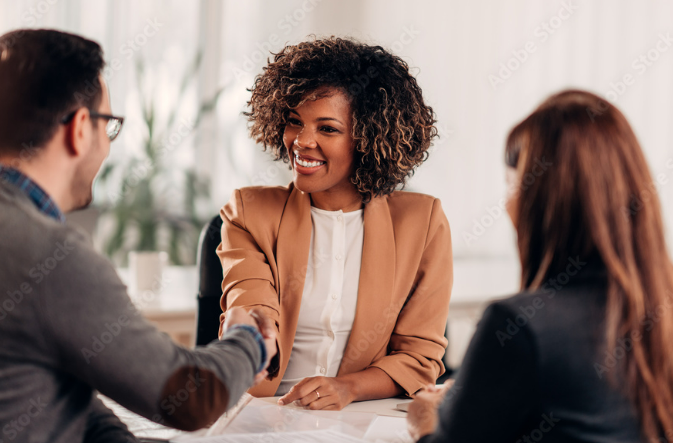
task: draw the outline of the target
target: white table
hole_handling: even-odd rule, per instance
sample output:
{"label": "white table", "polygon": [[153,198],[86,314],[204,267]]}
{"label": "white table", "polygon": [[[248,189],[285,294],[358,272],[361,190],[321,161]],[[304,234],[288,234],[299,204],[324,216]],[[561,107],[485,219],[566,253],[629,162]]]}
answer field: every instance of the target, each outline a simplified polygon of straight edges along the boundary
{"label": "white table", "polygon": [[[315,431],[319,430],[337,432],[359,440],[382,443],[386,442],[409,443],[413,441],[406,430],[406,413],[395,409],[398,404],[411,402],[407,399],[389,399],[352,403],[341,411],[310,411],[295,405],[278,406],[276,402],[279,397],[257,398],[249,398],[241,403],[248,402],[223,430],[219,420],[210,431],[211,437],[223,436],[250,435],[265,436],[261,440],[272,442],[277,438],[283,440],[284,434],[302,431]],[[191,433],[182,432],[161,426],[129,411],[105,397],[100,397],[114,411],[136,436],[159,438],[181,443],[197,442],[207,437],[209,430],[203,430]]]}

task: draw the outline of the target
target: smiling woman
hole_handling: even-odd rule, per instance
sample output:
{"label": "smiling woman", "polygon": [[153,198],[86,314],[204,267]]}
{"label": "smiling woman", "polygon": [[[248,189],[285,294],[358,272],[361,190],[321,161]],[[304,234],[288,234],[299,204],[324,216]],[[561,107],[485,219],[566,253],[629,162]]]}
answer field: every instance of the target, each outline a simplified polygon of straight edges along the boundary
{"label": "smiling woman", "polygon": [[438,198],[399,190],[427,156],[432,139],[437,135],[433,110],[425,104],[420,89],[404,61],[380,47],[334,37],[285,47],[256,79],[249,104],[252,137],[293,169],[293,182],[287,187],[258,187],[238,189],[222,210],[222,242],[217,251],[223,266],[222,322],[232,307],[258,307],[277,324],[279,356],[270,370],[271,377],[250,391],[256,396],[282,395],[279,404],[297,402],[312,409],[340,409],[351,402],[414,393],[444,372],[442,358],[447,343],[444,337],[452,280],[451,240],[449,226]]}

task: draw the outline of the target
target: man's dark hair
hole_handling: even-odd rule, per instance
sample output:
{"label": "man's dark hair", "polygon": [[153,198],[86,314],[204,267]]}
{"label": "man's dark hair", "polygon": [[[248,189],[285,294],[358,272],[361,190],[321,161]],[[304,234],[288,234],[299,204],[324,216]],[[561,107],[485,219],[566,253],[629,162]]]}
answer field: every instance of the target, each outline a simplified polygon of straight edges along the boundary
{"label": "man's dark hair", "polygon": [[0,153],[19,153],[44,146],[53,136],[62,120],[67,114],[81,107],[97,110],[102,97],[102,90],[99,77],[104,66],[103,51],[99,44],[76,35],[52,30],[17,30],[0,36]]}

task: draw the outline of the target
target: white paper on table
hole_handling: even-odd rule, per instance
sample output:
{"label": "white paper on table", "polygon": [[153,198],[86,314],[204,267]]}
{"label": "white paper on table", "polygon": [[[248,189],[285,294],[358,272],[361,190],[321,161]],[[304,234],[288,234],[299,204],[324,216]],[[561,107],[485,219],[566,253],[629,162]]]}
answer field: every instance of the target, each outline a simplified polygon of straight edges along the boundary
{"label": "white paper on table", "polygon": [[254,398],[253,396],[247,393],[244,393],[237,403],[220,417],[208,430],[205,435],[208,436],[213,436],[222,434],[229,425],[238,415]]}
{"label": "white paper on table", "polygon": [[402,404],[411,403],[411,399],[389,398],[387,399],[358,402],[354,402],[345,407],[343,410],[349,412],[370,412],[375,413],[379,416],[406,418],[407,413],[398,409],[398,405]]}
{"label": "white paper on table", "polygon": [[250,433],[285,432],[325,430],[332,430],[358,438],[362,437],[376,416],[374,413],[364,413],[343,411],[314,411],[292,405],[280,406],[274,401],[270,401],[266,398],[254,398],[248,404],[230,424],[224,432],[225,434]]}
{"label": "white paper on table", "polygon": [[[374,400],[358,402],[353,402],[341,410],[345,412],[372,413],[380,416],[384,416],[406,418],[407,414],[406,411],[399,410],[398,406],[402,404],[407,404],[411,402],[411,399],[394,398],[387,398],[389,399]],[[265,397],[255,399],[256,402],[262,402],[275,405],[279,397]],[[299,410],[305,410],[305,408],[291,404],[283,407],[288,408],[293,408]]]}
{"label": "white paper on table", "polygon": [[402,418],[385,416],[378,416],[371,424],[363,438],[370,442],[384,442],[407,443],[413,443],[413,440],[407,430],[406,419]]}
{"label": "white paper on table", "polygon": [[[337,411],[314,411],[292,405],[278,406],[275,400],[266,398],[254,398],[242,400],[243,406],[231,421],[230,417],[222,418],[212,427],[207,436],[224,436],[244,434],[254,438],[269,434],[287,434],[301,432],[329,431],[341,436],[349,436],[356,440],[363,437],[372,422],[377,416],[373,413],[368,413]],[[181,436],[171,441],[180,442],[201,442],[194,436]]]}
{"label": "white paper on table", "polygon": [[366,441],[332,430],[316,430],[314,431],[284,432],[276,433],[240,434],[230,434],[208,437],[193,438],[185,441],[192,443],[313,443],[317,442],[326,443],[367,443]]}

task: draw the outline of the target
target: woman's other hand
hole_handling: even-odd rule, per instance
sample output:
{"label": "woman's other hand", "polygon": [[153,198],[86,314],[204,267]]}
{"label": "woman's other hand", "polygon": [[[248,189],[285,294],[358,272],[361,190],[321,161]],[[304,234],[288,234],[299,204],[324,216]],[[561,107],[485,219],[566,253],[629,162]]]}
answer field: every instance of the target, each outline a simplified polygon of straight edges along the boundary
{"label": "woman's other hand", "polygon": [[440,404],[448,391],[453,384],[454,380],[448,380],[443,386],[438,387],[434,385],[429,385],[424,389],[418,392],[413,400],[409,405],[407,420],[408,429],[410,434],[415,441],[426,435],[431,434],[435,431],[438,421],[437,411]]}

